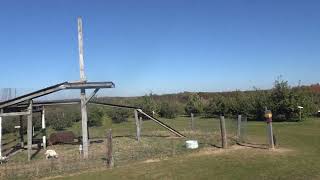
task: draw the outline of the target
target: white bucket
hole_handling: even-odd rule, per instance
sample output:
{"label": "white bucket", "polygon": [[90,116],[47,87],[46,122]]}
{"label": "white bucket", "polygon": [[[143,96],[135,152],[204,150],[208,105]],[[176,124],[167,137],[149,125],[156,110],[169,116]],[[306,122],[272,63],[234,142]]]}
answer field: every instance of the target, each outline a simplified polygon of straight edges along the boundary
{"label": "white bucket", "polygon": [[189,149],[197,149],[199,147],[198,142],[197,140],[187,140],[186,143],[186,148]]}

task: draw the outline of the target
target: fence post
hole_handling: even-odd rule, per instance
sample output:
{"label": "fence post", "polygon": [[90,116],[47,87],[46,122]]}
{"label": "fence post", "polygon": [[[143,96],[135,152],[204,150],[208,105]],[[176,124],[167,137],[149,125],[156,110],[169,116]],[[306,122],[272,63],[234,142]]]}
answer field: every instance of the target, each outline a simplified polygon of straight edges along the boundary
{"label": "fence post", "polygon": [[221,115],[220,118],[220,124],[221,136],[222,144],[222,148],[227,148],[227,141],[226,130],[225,123],[225,119],[223,115]]}
{"label": "fence post", "polygon": [[140,131],[140,139],[141,139],[142,125],[143,121],[141,116],[139,119],[139,125],[140,129],[139,127]]}
{"label": "fence post", "polygon": [[241,123],[242,115],[238,115],[237,128],[237,136],[239,142],[241,139]]}
{"label": "fence post", "polygon": [[191,130],[194,131],[194,115],[195,114],[191,113]]}
{"label": "fence post", "polygon": [[106,147],[107,145],[106,149],[106,153],[107,157],[106,159],[107,161],[107,165],[110,169],[111,168],[114,166],[114,161],[112,151],[112,129],[109,129],[109,132],[107,134]]}
{"label": "fence post", "polygon": [[269,143],[269,147],[270,149],[274,149],[274,141],[273,136],[272,121],[272,113],[271,111],[266,109],[265,112],[265,116],[267,124],[268,137]]}
{"label": "fence post", "polygon": [[140,127],[141,123],[140,123],[138,115],[138,111],[136,110],[134,110],[135,121],[136,125],[136,135],[137,141],[141,142],[140,141],[141,137],[140,136],[141,131]]}

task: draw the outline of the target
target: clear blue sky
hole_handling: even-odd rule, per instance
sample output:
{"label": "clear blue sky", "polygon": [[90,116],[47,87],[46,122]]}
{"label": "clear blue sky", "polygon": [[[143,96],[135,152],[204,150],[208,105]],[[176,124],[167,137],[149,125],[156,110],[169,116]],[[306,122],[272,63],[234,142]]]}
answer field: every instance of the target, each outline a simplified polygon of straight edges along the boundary
{"label": "clear blue sky", "polygon": [[320,1],[314,0],[303,1],[293,0],[282,1],[278,0],[211,0],[207,1],[201,0],[147,0],[143,1],[133,0],[124,1],[88,0],[20,1],[9,0],[0,2],[0,58],[1,66],[0,77],[1,87],[12,87],[36,89],[64,81],[79,80],[79,74],[77,36],[77,16],[82,16],[84,28],[84,46],[86,75],[89,81],[113,81],[117,88],[103,92],[109,95],[118,95],[123,96],[142,95],[151,91],[157,94],[186,91],[223,91],[239,89],[243,90],[250,89],[254,86],[260,88],[270,88],[274,80],[280,75],[294,86],[301,80],[302,84],[318,83],[320,75]]}

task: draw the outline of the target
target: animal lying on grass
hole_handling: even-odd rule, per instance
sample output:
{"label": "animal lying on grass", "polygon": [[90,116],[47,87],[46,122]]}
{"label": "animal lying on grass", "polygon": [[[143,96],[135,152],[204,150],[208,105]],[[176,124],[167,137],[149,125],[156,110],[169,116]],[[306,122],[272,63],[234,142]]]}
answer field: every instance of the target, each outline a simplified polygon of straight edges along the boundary
{"label": "animal lying on grass", "polygon": [[55,150],[47,150],[45,153],[46,159],[53,158],[58,158],[58,155]]}

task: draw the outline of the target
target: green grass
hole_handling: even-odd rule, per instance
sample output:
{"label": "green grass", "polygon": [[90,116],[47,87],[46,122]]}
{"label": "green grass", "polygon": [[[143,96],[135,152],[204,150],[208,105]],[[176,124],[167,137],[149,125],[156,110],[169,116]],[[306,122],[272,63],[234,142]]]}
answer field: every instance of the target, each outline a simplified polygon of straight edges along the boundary
{"label": "green grass", "polygon": [[[309,119],[300,123],[295,122],[285,123],[273,123],[274,129],[279,145],[279,149],[275,151],[264,149],[237,146],[233,140],[236,130],[236,119],[226,119],[226,123],[230,148],[226,150],[218,148],[221,144],[219,123],[218,119],[195,118],[195,132],[190,132],[190,117],[180,117],[173,119],[161,119],[166,123],[183,133],[190,139],[197,139],[200,144],[200,148],[196,150],[187,150],[184,145],[186,139],[177,138],[152,121],[143,121],[142,130],[142,142],[135,141],[135,121],[131,119],[127,122],[113,125],[108,117],[104,119],[103,126],[90,128],[90,138],[104,138],[107,130],[112,127],[114,139],[113,148],[114,148],[115,168],[111,170],[105,168],[104,162],[105,154],[105,143],[95,143],[90,146],[90,154],[94,155],[87,161],[81,161],[78,151],[78,145],[57,145],[48,148],[58,151],[60,158],[56,161],[51,162],[44,159],[43,149],[36,155],[31,163],[25,163],[26,157],[26,151],[19,153],[11,158],[6,168],[10,170],[13,166],[13,179],[17,178],[18,170],[23,172],[28,171],[28,175],[19,177],[23,179],[31,179],[49,176],[63,175],[57,179],[186,179],[320,179],[320,119]],[[266,124],[262,122],[247,122],[245,137],[247,142],[264,147],[267,141],[266,136]],[[80,135],[80,124],[75,124],[69,129]],[[11,134],[4,137],[5,141],[9,141],[15,136]],[[40,171],[35,175],[35,167]],[[82,174],[73,174],[79,172]]]}
{"label": "green grass", "polygon": [[[148,163],[142,161],[134,162],[111,169],[92,172],[88,172],[68,177],[61,177],[57,179],[75,179],[79,180],[90,179],[320,179],[320,119],[310,119],[301,123],[274,123],[273,125],[279,144],[279,149],[275,151],[253,148],[231,148],[225,151],[217,150],[208,146],[195,152],[179,153],[175,156],[165,158],[158,162],[152,162]],[[254,143],[266,143],[265,139],[266,127],[264,123],[258,122],[248,122],[248,140]],[[187,127],[184,118],[179,118],[174,121],[168,119],[168,123],[175,124],[178,129],[182,130]],[[216,125],[208,119],[199,119],[206,122],[201,126],[209,131],[211,128],[216,128]]]}

